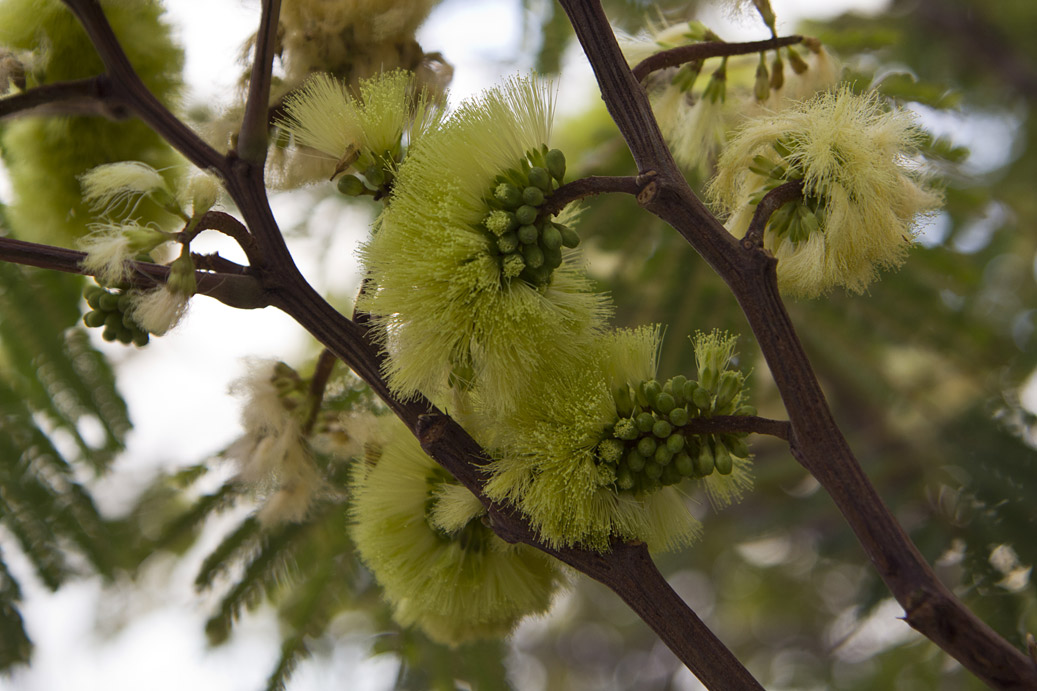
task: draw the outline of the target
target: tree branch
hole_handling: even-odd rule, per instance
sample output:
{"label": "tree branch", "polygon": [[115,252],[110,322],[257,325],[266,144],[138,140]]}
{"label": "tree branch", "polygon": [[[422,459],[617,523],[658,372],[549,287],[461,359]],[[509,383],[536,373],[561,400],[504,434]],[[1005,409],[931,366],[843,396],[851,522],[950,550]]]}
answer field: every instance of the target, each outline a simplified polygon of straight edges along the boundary
{"label": "tree branch", "polygon": [[570,203],[587,197],[605,193],[615,192],[636,195],[640,192],[642,186],[637,176],[589,176],[572,181],[562,185],[547,197],[542,207],[542,213],[549,215],[556,215]]}
{"label": "tree branch", "polygon": [[791,180],[777,186],[768,192],[759,202],[741,243],[744,249],[759,249],[763,247],[763,237],[766,225],[772,215],[785,204],[802,196],[803,180]]}
{"label": "tree branch", "polygon": [[689,434],[744,433],[752,433],[771,436],[790,442],[791,432],[790,422],[752,416],[719,416],[708,418],[692,418],[684,425],[679,428]]}
{"label": "tree branch", "polygon": [[[80,264],[86,256],[84,252],[13,239],[0,237],[0,260],[23,265],[90,276]],[[199,294],[214,298],[231,307],[242,309],[254,309],[269,306],[262,287],[254,277],[240,274],[196,271],[195,276]],[[168,279],[169,267],[145,262],[129,262],[133,270],[129,283],[137,288],[147,289],[163,283]]]}
{"label": "tree branch", "polygon": [[269,123],[268,114],[273,59],[276,46],[276,39],[281,0],[263,0],[261,18],[256,41],[244,116],[237,143],[237,152],[241,158],[255,164],[261,165],[265,162],[267,154]]}
{"label": "tree branch", "polygon": [[1016,689],[1037,688],[1037,666],[980,620],[942,585],[871,485],[836,424],[778,292],[775,268],[776,260],[754,249],[742,249],[690,190],[665,146],[643,91],[626,65],[607,19],[597,0],[560,0],[592,65],[608,109],[628,144],[640,170],[655,170],[658,193],[643,204],[684,236],[731,288],[756,336],[789,414],[792,432],[791,447],[796,458],[825,488],[851,527],[877,571],[906,612],[908,623],[957,659],[972,672],[995,688]]}
{"label": "tree branch", "polygon": [[638,63],[632,70],[634,78],[640,82],[653,71],[681,65],[690,62],[716,57],[726,57],[757,53],[800,43],[804,40],[804,36],[796,35],[751,42],[731,43],[720,41],[696,43],[662,51],[651,56]]}
{"label": "tree branch", "polygon": [[103,77],[93,77],[83,79],[51,83],[32,88],[20,93],[0,98],[0,120],[16,116],[63,115],[87,115],[100,116],[115,120],[126,119],[130,114],[120,103],[105,99],[105,81]]}

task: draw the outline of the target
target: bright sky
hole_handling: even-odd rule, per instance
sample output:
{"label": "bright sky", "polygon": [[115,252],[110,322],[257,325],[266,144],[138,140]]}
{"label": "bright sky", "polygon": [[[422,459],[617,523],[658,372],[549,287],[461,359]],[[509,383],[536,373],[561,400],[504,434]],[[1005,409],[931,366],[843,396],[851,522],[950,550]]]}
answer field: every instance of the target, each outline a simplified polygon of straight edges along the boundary
{"label": "bright sky", "polygon": [[[37,647],[34,666],[0,682],[0,687],[20,691],[133,690],[251,691],[260,688],[276,658],[279,641],[276,623],[270,611],[244,617],[230,643],[215,650],[207,649],[201,630],[214,600],[194,594],[191,584],[197,564],[227,526],[212,526],[199,548],[181,562],[156,564],[142,576],[143,587],[126,592],[105,591],[96,580],[78,582],[53,595],[39,588],[5,542],[5,549],[26,586],[25,617]],[[256,356],[298,361],[312,347],[310,339],[289,319],[274,309],[243,313],[199,297],[182,327],[140,351],[104,345],[119,367],[121,383],[136,426],[128,451],[99,489],[104,508],[117,512],[158,470],[201,460],[237,436],[238,403],[227,395],[228,384],[244,372],[243,357]],[[436,10],[418,37],[425,50],[439,50],[456,69],[452,90],[455,101],[495,82],[502,74],[511,72],[523,38],[519,0],[447,0]],[[240,70],[235,65],[241,44],[258,22],[258,1],[248,0],[176,0],[169,11],[188,47],[187,78],[200,102],[222,101],[231,93]],[[310,219],[311,238],[293,238],[291,244],[305,273],[319,286],[347,295],[358,280],[353,250],[367,231],[363,211],[347,210],[333,202],[322,202]],[[366,660],[364,653],[368,632],[361,630],[336,642],[333,658],[303,663],[292,684],[292,690],[347,688],[353,690],[390,688],[396,667],[390,660]],[[788,29],[799,15],[832,16],[852,6],[871,12],[886,6],[886,0],[771,0],[782,26]],[[720,6],[708,10],[702,19],[731,41],[766,35],[764,29],[750,16],[733,21]],[[314,199],[303,192],[291,199],[277,199],[275,211],[286,230],[305,219]],[[576,54],[569,80],[591,84],[589,66]]]}

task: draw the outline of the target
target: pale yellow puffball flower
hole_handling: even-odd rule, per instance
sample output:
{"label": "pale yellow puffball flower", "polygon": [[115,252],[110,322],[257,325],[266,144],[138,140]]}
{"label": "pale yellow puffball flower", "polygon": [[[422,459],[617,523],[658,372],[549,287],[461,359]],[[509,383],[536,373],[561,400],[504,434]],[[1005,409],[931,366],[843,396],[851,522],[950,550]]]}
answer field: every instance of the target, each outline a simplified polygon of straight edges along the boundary
{"label": "pale yellow puffball flower", "polygon": [[[818,230],[798,242],[768,227],[763,245],[776,256],[779,287],[788,295],[814,297],[827,293],[837,285],[859,294],[876,278],[879,270],[900,267],[912,243],[916,219],[937,209],[942,197],[927,186],[913,164],[917,134],[911,113],[890,107],[875,93],[860,95],[844,89],[821,94],[794,107],[748,120],[720,156],[717,174],[707,192],[718,208],[731,216],[725,226],[738,237],[745,233],[756,206],[752,198],[764,190],[769,179],[749,169],[760,156],[787,169],[789,179],[802,176],[805,196],[821,206]],[[778,143],[789,152],[783,155],[773,146]]]}

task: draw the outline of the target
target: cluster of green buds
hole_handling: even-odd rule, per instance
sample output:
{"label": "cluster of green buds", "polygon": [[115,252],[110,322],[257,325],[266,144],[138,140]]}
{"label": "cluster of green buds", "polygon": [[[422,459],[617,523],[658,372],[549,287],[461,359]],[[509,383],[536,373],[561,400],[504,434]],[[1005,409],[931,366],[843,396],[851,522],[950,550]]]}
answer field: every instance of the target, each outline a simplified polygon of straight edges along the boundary
{"label": "cluster of green buds", "polygon": [[389,195],[395,178],[395,172],[403,155],[401,141],[398,140],[391,150],[386,150],[380,155],[375,155],[366,149],[358,149],[352,146],[338,163],[337,172],[355,168],[356,173],[342,175],[337,182],[337,190],[344,195],[354,197],[368,195],[377,200]]}
{"label": "cluster of green buds", "polygon": [[[776,49],[768,70],[766,59],[766,51],[761,52],[755,76],[754,89],[754,96],[757,101],[762,102],[767,100],[771,91],[778,91],[785,85],[784,71],[785,67],[785,61],[782,56],[783,52],[787,56],[789,65],[795,74],[801,75],[808,71],[809,65],[794,47],[787,46],[782,49]],[[809,46],[813,51],[816,46],[812,38]]]}
{"label": "cluster of green buds", "polygon": [[696,418],[708,418],[720,415],[755,415],[755,408],[743,402],[746,397],[744,374],[735,370],[717,371],[716,367],[706,367],[697,381],[678,375],[661,384],[656,380],[647,380],[635,387],[623,385],[612,391],[619,418],[596,448],[598,461],[614,467],[617,488],[636,493],[650,492],[660,487],[675,484],[686,478],[703,478],[715,472],[725,475],[732,473],[735,458],[748,458],[749,451],[744,438],[747,434],[694,434],[688,431],[689,422]]}
{"label": "cluster of green buds", "polygon": [[579,235],[569,227],[552,221],[541,209],[547,198],[562,182],[566,166],[564,154],[560,150],[543,148],[530,150],[518,166],[498,175],[485,201],[489,210],[480,227],[486,234],[500,265],[502,280],[510,280],[517,277],[536,287],[546,286],[550,281],[553,270],[562,264],[562,248],[575,248],[579,243]]}
{"label": "cluster of green buds", "polygon": [[[819,231],[824,225],[827,204],[824,197],[805,193],[800,198],[786,203],[771,215],[767,225],[767,231],[796,243],[804,241],[812,234]],[[772,149],[777,155],[779,163],[764,155],[756,155],[749,170],[765,179],[765,182],[750,199],[753,205],[758,204],[766,194],[783,183],[793,180],[802,180],[806,174],[797,160],[790,160],[792,151],[788,141],[779,139],[772,143]]]}
{"label": "cluster of green buds", "polygon": [[103,328],[102,338],[109,342],[117,341],[126,345],[133,344],[139,347],[147,345],[150,339],[149,334],[129,315],[133,297],[128,288],[108,288],[93,284],[84,289],[84,296],[91,309],[83,317],[84,325],[93,328]]}

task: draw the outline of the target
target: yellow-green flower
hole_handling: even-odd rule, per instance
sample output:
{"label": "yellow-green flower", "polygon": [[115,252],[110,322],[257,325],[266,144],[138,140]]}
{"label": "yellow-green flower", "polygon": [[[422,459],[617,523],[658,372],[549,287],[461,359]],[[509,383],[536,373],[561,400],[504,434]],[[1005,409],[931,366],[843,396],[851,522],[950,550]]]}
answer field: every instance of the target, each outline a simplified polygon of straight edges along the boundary
{"label": "yellow-green flower", "polygon": [[579,240],[565,223],[573,216],[563,213],[556,224],[539,207],[564,174],[564,157],[548,148],[552,102],[547,86],[531,79],[515,78],[460,107],[442,127],[425,135],[400,166],[391,201],[361,253],[370,283],[358,306],[372,315],[389,356],[386,373],[391,386],[398,395],[408,396],[419,392],[437,401],[453,385],[483,388],[501,410],[514,408],[533,370],[545,361],[565,362],[579,355],[608,312],[607,297],[593,293],[576,257],[565,250]]}
{"label": "yellow-green flower", "polygon": [[710,196],[723,211],[732,214],[726,225],[735,236],[743,234],[762,195],[785,180],[803,179],[803,199],[786,204],[771,217],[763,242],[778,260],[778,280],[782,290],[792,295],[815,297],[839,285],[860,293],[875,279],[879,270],[901,266],[914,236],[912,227],[919,216],[936,210],[941,197],[926,187],[912,165],[916,136],[912,115],[900,110],[891,110],[875,93],[859,95],[845,89],[822,94],[793,108],[749,120],[720,156],[717,175],[710,187]]}
{"label": "yellow-green flower", "polygon": [[621,329],[600,338],[581,360],[556,362],[536,373],[525,404],[510,415],[475,426],[476,434],[498,460],[491,465],[492,477],[486,488],[487,496],[514,504],[526,515],[543,540],[554,547],[576,545],[607,552],[612,537],[645,541],[652,550],[669,550],[691,543],[699,531],[699,523],[689,514],[677,489],[660,481],[658,476],[638,491],[620,479],[624,465],[615,458],[616,444],[603,442],[620,416],[620,404],[613,392],[620,387],[636,386],[654,377],[660,337],[659,327],[643,327],[631,330]]}
{"label": "yellow-green flower", "polygon": [[441,114],[427,92],[417,86],[411,73],[401,70],[394,70],[359,82],[358,94],[353,94],[346,84],[327,74],[315,74],[285,101],[286,118],[280,123],[293,135],[297,143],[328,155],[336,161],[335,173],[354,171],[364,174],[367,183],[374,189],[383,187],[394,171],[406,144],[414,144],[424,132],[437,126]]}
{"label": "yellow-green flower", "polygon": [[367,457],[356,465],[352,480],[352,535],[361,556],[375,576],[392,606],[395,619],[403,626],[419,626],[434,640],[453,645],[477,638],[506,636],[523,617],[547,611],[559,577],[551,558],[525,545],[511,545],[498,538],[481,520],[483,508],[480,502],[423,452],[417,441],[396,418],[386,418],[382,426],[384,441],[369,443]]}

